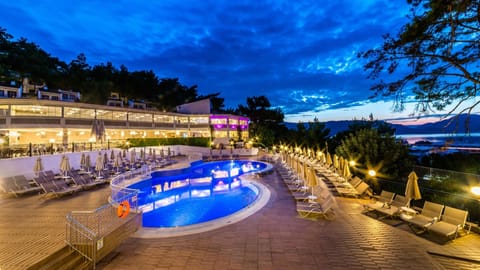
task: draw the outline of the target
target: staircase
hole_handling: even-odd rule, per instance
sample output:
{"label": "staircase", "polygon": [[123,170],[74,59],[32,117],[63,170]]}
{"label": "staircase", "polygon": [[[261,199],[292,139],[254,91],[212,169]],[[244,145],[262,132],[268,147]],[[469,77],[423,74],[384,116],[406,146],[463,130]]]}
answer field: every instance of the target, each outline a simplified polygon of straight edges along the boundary
{"label": "staircase", "polygon": [[28,268],[27,270],[74,270],[85,270],[94,269],[93,264],[78,253],[69,246],[66,246],[61,249],[35,264]]}

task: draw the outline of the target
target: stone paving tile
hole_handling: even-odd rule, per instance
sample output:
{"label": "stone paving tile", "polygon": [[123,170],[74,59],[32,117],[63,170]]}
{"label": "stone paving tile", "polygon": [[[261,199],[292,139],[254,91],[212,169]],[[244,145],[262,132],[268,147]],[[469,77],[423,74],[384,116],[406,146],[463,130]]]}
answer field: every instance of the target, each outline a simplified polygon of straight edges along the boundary
{"label": "stone paving tile", "polygon": [[[159,239],[129,238],[117,248],[115,256],[98,264],[97,269],[171,269],[256,269],[260,270],[275,269],[415,269],[480,269],[479,263],[449,258],[433,254],[444,254],[480,260],[480,235],[472,233],[445,244],[438,244],[427,236],[418,236],[412,233],[408,227],[394,220],[378,220],[362,213],[361,199],[337,198],[336,217],[333,221],[303,219],[298,217],[295,208],[295,202],[278,176],[274,173],[259,180],[271,188],[271,199],[263,209],[244,220],[216,230],[193,235]],[[106,187],[101,189],[81,193],[73,197],[61,200],[41,201],[35,196],[25,198],[1,199],[0,217],[0,269],[26,269],[25,265],[5,264],[9,255],[7,249],[14,249],[18,252],[36,245],[62,245],[65,237],[65,214],[72,210],[91,210],[105,203],[110,190]],[[46,256],[23,253],[23,256]]]}
{"label": "stone paving tile", "polygon": [[[468,235],[473,239],[459,238],[452,244],[440,245],[413,234],[408,229],[396,227],[363,214],[359,199],[337,198],[336,219],[333,221],[320,220],[315,221],[298,218],[295,209],[295,203],[282,183],[276,175],[272,174],[260,180],[270,186],[273,191],[271,200],[265,208],[245,220],[214,231],[188,236],[165,239],[143,239],[131,238],[118,248],[120,255],[115,258],[116,262],[136,261],[141,264],[139,257],[130,256],[129,250],[134,249],[142,253],[145,249],[144,241],[158,248],[153,255],[167,254],[158,258],[160,260],[170,261],[177,255],[188,261],[207,251],[216,252],[220,255],[216,257],[215,262],[199,260],[196,268],[205,266],[209,269],[423,269],[476,269],[477,265],[443,257],[428,255],[427,250],[439,250],[445,252],[465,252],[473,246],[472,241],[480,244],[478,235]],[[116,269],[113,263],[103,265],[99,264],[98,269]],[[473,257],[480,251],[480,246],[469,252]],[[181,252],[187,248],[192,252],[187,254]],[[185,269],[189,269],[189,265],[185,265]]]}

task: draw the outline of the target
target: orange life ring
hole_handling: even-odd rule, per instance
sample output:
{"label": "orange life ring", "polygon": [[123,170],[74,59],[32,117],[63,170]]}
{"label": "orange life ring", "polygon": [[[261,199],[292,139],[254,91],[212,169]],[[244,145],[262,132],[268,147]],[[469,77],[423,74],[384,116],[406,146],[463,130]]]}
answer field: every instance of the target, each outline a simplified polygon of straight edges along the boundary
{"label": "orange life ring", "polygon": [[130,205],[128,200],[124,200],[126,201],[121,202],[118,207],[117,210],[117,216],[121,218],[126,218],[128,215],[130,211]]}

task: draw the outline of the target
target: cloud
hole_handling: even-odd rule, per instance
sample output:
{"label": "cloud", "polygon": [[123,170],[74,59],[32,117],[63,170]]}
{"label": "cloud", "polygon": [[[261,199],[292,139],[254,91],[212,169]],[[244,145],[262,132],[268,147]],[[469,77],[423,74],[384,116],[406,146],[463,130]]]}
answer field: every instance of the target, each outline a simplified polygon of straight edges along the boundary
{"label": "cloud", "polygon": [[179,77],[181,83],[188,85],[198,85],[200,94],[219,92],[225,98],[227,107],[235,107],[245,103],[246,97],[266,95],[274,106],[282,108],[288,114],[298,114],[353,107],[369,102],[371,80],[367,80],[363,68],[364,60],[356,58],[357,52],[377,46],[381,41],[381,35],[388,32],[396,32],[406,21],[407,5],[401,1],[374,0],[366,1],[270,1],[266,0],[246,1],[125,1],[83,1],[75,2],[55,0],[37,1],[18,0],[0,4],[1,10],[8,10],[2,19],[4,27],[16,37],[24,36],[38,44],[52,55],[69,62],[82,52],[86,54],[88,62],[93,65],[109,61],[118,67],[123,64],[131,70],[153,70],[161,78]]}

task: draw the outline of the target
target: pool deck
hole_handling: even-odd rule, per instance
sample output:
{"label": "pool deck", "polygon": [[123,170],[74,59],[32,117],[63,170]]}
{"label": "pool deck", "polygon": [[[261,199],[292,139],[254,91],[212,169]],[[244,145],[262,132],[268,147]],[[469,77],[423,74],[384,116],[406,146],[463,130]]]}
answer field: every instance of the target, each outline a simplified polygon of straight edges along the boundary
{"label": "pool deck", "polygon": [[[258,180],[270,188],[272,197],[264,208],[242,221],[211,231],[192,235],[169,238],[149,239],[131,237],[124,242],[109,256],[97,265],[97,269],[140,269],[144,270],[155,269],[352,269],[480,269],[480,235],[472,233],[442,245],[431,235],[415,235],[408,226],[397,220],[379,220],[362,213],[362,199],[342,198],[337,196],[336,217],[333,221],[304,219],[297,216],[295,202],[277,173],[273,172]],[[0,270],[25,269],[34,262],[46,256],[52,251],[63,246],[65,237],[65,215],[72,210],[91,210],[106,203],[109,193],[109,186],[100,189],[82,192],[76,195],[62,199],[42,200],[37,196],[18,198],[2,198],[0,212]]]}

